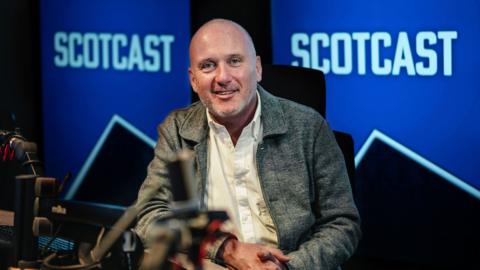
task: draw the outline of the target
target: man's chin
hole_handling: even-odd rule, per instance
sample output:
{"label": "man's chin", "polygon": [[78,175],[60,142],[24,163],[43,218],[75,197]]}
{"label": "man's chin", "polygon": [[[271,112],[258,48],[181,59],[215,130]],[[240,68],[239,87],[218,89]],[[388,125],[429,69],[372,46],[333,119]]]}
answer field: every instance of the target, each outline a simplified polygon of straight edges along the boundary
{"label": "man's chin", "polygon": [[[239,111],[238,109],[233,109],[229,110],[213,110],[213,115],[215,119],[220,120],[225,120],[229,119],[238,115]],[[210,110],[211,115],[212,114],[212,110]]]}

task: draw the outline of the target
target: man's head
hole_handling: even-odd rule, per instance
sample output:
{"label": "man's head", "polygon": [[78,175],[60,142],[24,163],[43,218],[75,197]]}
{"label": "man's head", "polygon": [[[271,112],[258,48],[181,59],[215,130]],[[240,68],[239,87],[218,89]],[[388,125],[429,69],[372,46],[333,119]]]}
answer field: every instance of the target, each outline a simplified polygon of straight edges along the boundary
{"label": "man's head", "polygon": [[193,36],[190,45],[190,64],[189,73],[191,85],[216,121],[222,123],[242,122],[254,115],[256,103],[256,85],[261,79],[262,69],[260,59],[257,55],[251,38],[244,28],[232,21],[221,19],[214,19],[203,25]]}

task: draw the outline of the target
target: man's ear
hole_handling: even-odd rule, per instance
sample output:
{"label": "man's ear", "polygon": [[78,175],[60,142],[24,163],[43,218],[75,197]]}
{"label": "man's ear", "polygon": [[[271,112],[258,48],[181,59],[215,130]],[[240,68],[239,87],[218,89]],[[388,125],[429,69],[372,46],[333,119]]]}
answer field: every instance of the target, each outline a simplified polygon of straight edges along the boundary
{"label": "man's ear", "polygon": [[189,78],[190,82],[192,88],[195,93],[198,93],[198,88],[196,79],[194,74],[190,66],[188,70],[189,74]]}
{"label": "man's ear", "polygon": [[260,82],[262,79],[262,67],[261,60],[260,56],[256,56],[256,76],[257,82]]}

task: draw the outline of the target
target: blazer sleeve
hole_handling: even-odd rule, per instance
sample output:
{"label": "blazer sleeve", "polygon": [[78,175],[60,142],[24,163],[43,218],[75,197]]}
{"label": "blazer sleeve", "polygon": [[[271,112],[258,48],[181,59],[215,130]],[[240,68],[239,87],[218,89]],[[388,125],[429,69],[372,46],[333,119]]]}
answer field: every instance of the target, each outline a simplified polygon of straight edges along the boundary
{"label": "blazer sleeve", "polygon": [[174,160],[179,148],[179,144],[175,142],[177,136],[173,135],[172,129],[175,130],[175,126],[174,121],[168,117],[158,128],[158,138],[154,153],[154,158],[150,163],[147,170],[147,176],[140,188],[136,205],[141,209],[137,217],[137,222],[135,230],[143,242],[146,243],[149,225],[155,220],[169,213],[169,205],[173,198],[170,181],[168,177],[168,173],[167,164]]}

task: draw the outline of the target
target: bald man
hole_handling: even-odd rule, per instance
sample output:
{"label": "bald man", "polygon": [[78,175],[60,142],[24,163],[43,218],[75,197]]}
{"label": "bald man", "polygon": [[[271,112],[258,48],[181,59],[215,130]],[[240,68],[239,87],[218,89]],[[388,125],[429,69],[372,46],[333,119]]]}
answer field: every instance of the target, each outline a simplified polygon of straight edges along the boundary
{"label": "bald man", "polygon": [[136,230],[144,241],[148,234],[148,225],[166,213],[172,197],[166,164],[174,158],[176,153],[185,148],[193,150],[196,155],[195,170],[203,200],[201,205],[212,210],[227,210],[232,221],[232,234],[227,234],[210,248],[209,257],[214,262],[232,269],[335,269],[352,255],[360,237],[359,216],[353,201],[343,158],[326,121],[313,109],[271,95],[258,84],[261,80],[262,72],[261,60],[257,55],[251,38],[244,28],[232,21],[221,19],[215,19],[204,24],[191,39],[189,77],[193,89],[201,100],[186,108],[172,112],[158,128],[159,136],[155,150],[155,156],[148,169],[148,175],[139,192],[139,200],[159,186],[156,196],[140,212]]}

